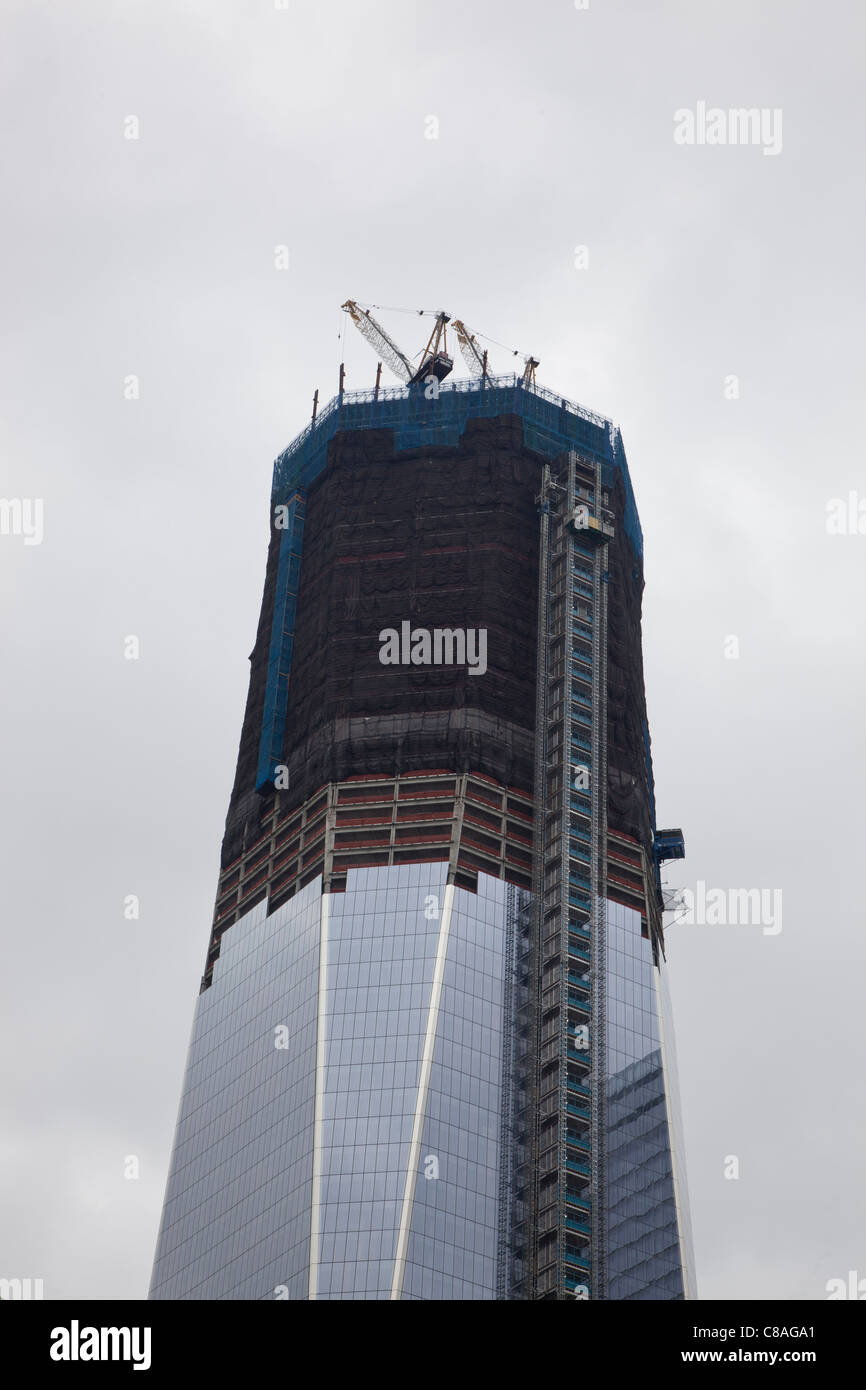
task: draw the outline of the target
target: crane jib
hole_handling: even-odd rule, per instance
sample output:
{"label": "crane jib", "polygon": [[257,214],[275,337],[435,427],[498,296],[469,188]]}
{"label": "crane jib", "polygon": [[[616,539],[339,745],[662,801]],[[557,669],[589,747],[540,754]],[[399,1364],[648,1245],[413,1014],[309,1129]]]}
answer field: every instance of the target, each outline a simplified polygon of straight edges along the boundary
{"label": "crane jib", "polygon": [[421,366],[417,369],[368,310],[362,309],[355,300],[347,300],[342,307],[349,314],[358,330],[374,349],[386,366],[406,385],[427,381],[432,377],[438,381],[442,380],[453,370],[453,361],[446,351],[440,349],[440,340],[444,344],[445,327],[449,320],[449,316],[440,311],[433,331],[423,353]]}

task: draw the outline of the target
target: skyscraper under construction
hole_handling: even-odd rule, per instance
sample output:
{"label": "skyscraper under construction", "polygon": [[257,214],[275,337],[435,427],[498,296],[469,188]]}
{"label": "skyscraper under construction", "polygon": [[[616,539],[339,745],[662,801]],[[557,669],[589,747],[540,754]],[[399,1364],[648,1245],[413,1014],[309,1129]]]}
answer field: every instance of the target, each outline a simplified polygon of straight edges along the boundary
{"label": "skyscraper under construction", "polygon": [[660,862],[684,854],[681,832],[657,829],[641,655],[642,535],[621,437],[614,424],[536,384],[532,359],[523,377],[478,373],[458,381],[437,340],[402,387],[338,394],[274,463],[266,579],[222,853],[215,913],[193,1028],[150,1293],[153,1299],[679,1299],[696,1296],[664,957]]}

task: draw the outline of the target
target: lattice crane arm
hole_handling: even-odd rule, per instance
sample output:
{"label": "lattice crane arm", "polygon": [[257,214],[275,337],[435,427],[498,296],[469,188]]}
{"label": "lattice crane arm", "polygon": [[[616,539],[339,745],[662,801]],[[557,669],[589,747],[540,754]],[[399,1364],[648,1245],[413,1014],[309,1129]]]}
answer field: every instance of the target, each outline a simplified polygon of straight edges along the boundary
{"label": "lattice crane arm", "polygon": [[374,348],[381,359],[400,380],[406,384],[426,383],[432,377],[441,382],[452,370],[453,362],[446,349],[446,327],[451,317],[441,310],[436,313],[435,322],[426,347],[421,354],[421,365],[417,368],[400,349],[384,328],[372,316],[368,310],[364,309],[352,299],[346,301],[342,307],[351,317],[356,327]]}
{"label": "lattice crane arm", "polygon": [[413,379],[416,370],[386,331],[372,316],[369,312],[363,309],[352,299],[346,301],[342,307],[351,316],[353,323],[375,350],[381,359],[401,382],[407,383]]}
{"label": "lattice crane arm", "polygon": [[460,350],[466,364],[472,376],[477,377],[483,376],[485,371],[483,353],[479,350],[476,339],[469,331],[461,320],[454,319],[451,326],[457,337]]}

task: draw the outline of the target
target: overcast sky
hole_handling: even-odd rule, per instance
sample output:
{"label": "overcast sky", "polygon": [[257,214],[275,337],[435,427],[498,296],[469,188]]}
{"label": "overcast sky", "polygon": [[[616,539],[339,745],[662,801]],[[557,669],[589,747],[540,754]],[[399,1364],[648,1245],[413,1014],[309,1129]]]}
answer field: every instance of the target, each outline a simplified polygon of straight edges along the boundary
{"label": "overcast sky", "polygon": [[[336,388],[344,298],[397,307],[443,307],[494,339],[540,357],[540,382],[615,419],[622,429],[646,541],[644,646],[659,825],[682,825],[688,853],[672,884],[782,891],[783,927],[678,925],[667,935],[700,1294],[708,1298],[824,1299],[826,1280],[866,1272],[862,1185],[864,1134],[864,534],[828,534],[827,502],[866,494],[860,410],[863,376],[863,9],[857,0],[594,0],[582,11],[570,0],[386,0],[171,0],[63,5],[4,0],[2,27],[3,326],[0,371],[0,497],[44,500],[42,544],[0,534],[3,634],[1,1276],[44,1278],[45,1297],[144,1297],[147,1290],[191,1020],[204,959],[264,574],[272,459]],[[675,143],[675,111],[779,110],[781,145]],[[350,389],[372,384],[376,358],[349,326],[344,349]],[[409,351],[421,347],[422,320],[381,315]],[[521,362],[491,347],[493,371]],[[123,659],[127,636],[139,637],[140,660]],[[140,897],[139,920],[123,916],[129,894]],[[127,1156],[139,1158],[140,1179],[123,1177]]]}

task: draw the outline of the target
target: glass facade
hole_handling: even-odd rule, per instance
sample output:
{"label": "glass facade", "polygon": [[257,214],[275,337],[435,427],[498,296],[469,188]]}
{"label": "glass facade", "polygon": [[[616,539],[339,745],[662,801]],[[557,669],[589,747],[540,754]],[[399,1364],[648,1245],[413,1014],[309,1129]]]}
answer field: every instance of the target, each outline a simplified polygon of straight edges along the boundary
{"label": "glass facade", "polygon": [[678,1120],[668,1099],[676,1084],[672,1025],[661,971],[654,966],[650,941],[642,935],[640,913],[608,900],[607,905],[607,1020],[606,1083],[607,1299],[679,1299],[695,1296],[690,1229],[688,1223],[683,1149]]}
{"label": "glass facade", "polygon": [[[198,999],[151,1289],[152,1299],[334,1299],[483,1300],[504,1296],[508,1173],[502,1065],[513,1046],[508,990],[508,884],[479,873],[477,894],[447,885],[445,863],[350,870],[345,892],[323,896],[319,877],[268,917],[263,902],[226,932],[211,986]],[[605,1154],[608,1300],[696,1297],[669,1002],[638,912],[607,901],[607,1012]]]}
{"label": "glass facade", "polygon": [[421,1150],[421,1167],[416,1185],[402,1297],[416,1299],[490,1299],[496,1297],[500,1167],[503,1012],[506,930],[506,883],[479,873],[477,894],[455,890]]}
{"label": "glass facade", "polygon": [[280,1295],[299,1299],[307,1296],[314,1113],[321,881],[317,879],[269,917],[264,902],[238,921],[224,937],[212,987],[198,997],[150,1294],[153,1299],[258,1299]]}
{"label": "glass facade", "polygon": [[329,1299],[390,1299],[442,907],[447,864],[352,870],[348,875],[346,893],[332,895],[328,930],[323,1123],[321,1245],[317,1297]]}
{"label": "glass facade", "polygon": [[685,1143],[680,1103],[680,1095],[672,1009],[667,972],[664,966],[656,972],[662,1054],[673,1165],[674,1193],[680,1240],[685,1297],[691,1299],[698,1298],[685,1154]]}
{"label": "glass facade", "polygon": [[211,986],[198,999],[151,1289],[152,1299],[487,1299],[496,1297],[507,884],[480,874],[477,894],[446,885],[446,864],[350,870],[345,893],[322,896],[319,877],[268,917],[264,902],[226,932]]}

